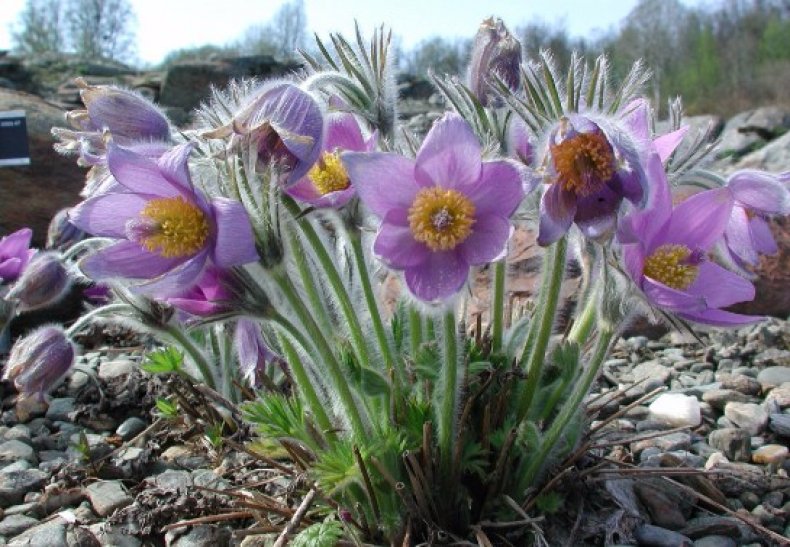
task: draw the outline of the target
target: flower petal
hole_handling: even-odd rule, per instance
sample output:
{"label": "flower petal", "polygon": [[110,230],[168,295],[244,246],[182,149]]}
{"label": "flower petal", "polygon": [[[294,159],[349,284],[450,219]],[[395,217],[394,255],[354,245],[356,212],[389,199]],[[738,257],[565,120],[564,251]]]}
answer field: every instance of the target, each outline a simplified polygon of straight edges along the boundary
{"label": "flower petal", "polygon": [[701,296],[671,288],[663,284],[648,277],[642,276],[641,288],[651,303],[656,306],[674,312],[697,312],[707,309],[705,299]]}
{"label": "flower petal", "polygon": [[22,259],[15,257],[3,260],[0,260],[0,281],[13,281],[18,277],[24,267]]}
{"label": "flower petal", "polygon": [[185,190],[190,193],[194,193],[193,187],[188,168],[188,157],[197,145],[193,142],[189,142],[174,147],[169,150],[160,156],[157,163],[163,176],[167,178],[172,184]]}
{"label": "flower petal", "polygon": [[733,204],[730,192],[726,187],[701,192],[690,197],[675,207],[666,229],[657,239],[662,243],[682,243],[693,249],[708,249],[722,236],[729,220]]}
{"label": "flower petal", "polygon": [[218,267],[225,268],[240,265],[258,260],[258,256],[255,246],[255,242],[247,211],[240,202],[226,198],[217,197],[212,200],[211,205],[214,212],[217,233],[213,253],[213,260]]}
{"label": "flower petal", "polygon": [[758,253],[769,255],[773,255],[777,253],[779,249],[773,235],[770,227],[767,221],[760,217],[753,217],[750,221],[749,227],[754,248]]}
{"label": "flower petal", "polygon": [[496,215],[509,218],[521,203],[525,192],[520,171],[511,161],[492,161],[483,163],[479,182],[466,193],[475,205],[475,216]]}
{"label": "flower petal", "polygon": [[414,172],[418,184],[423,187],[438,186],[445,188],[457,189],[464,192],[478,182],[481,172],[481,147],[477,137],[466,122],[458,114],[448,113],[434,123],[417,154]]}
{"label": "flower petal", "polygon": [[183,194],[183,189],[174,185],[164,176],[156,162],[149,158],[111,143],[108,148],[107,159],[108,166],[114,178],[125,187],[133,192],[153,195],[161,197],[174,197]]}
{"label": "flower petal", "polygon": [[677,314],[688,321],[722,327],[734,327],[757,323],[765,319],[765,317],[739,314],[717,309],[708,309],[700,312],[684,313]]}
{"label": "flower petal", "polygon": [[463,286],[467,279],[469,271],[469,265],[454,251],[430,253],[426,260],[416,266],[407,268],[405,272],[406,284],[413,295],[424,302],[432,302],[445,299],[457,293]]}
{"label": "flower petal", "polygon": [[430,252],[426,245],[415,240],[408,225],[400,222],[392,223],[392,212],[383,221],[374,242],[373,251],[378,256],[389,266],[396,269],[404,269],[415,266],[429,259]]}
{"label": "flower petal", "polygon": [[20,257],[28,251],[32,238],[32,229],[28,228],[23,228],[1,238],[0,239],[0,255],[5,256],[13,256]]}
{"label": "flower petal", "polygon": [[84,201],[70,209],[68,217],[70,222],[85,232],[96,236],[126,239],[126,226],[129,219],[137,217],[148,202],[149,196],[125,192],[119,193],[102,194]]}
{"label": "flower petal", "polygon": [[754,247],[750,226],[750,222],[746,211],[743,207],[735,205],[733,208],[725,233],[726,245],[729,251],[737,257],[740,261],[755,265],[759,259],[757,251]]}
{"label": "flower petal", "polygon": [[132,289],[136,292],[150,295],[160,298],[166,298],[174,294],[180,293],[184,287],[192,286],[200,277],[207,260],[207,252],[202,252],[187,260],[176,267],[166,272],[155,279],[138,285]]}
{"label": "flower petal", "polygon": [[690,126],[683,126],[677,130],[658,137],[653,140],[653,146],[655,151],[659,156],[663,164],[666,161],[679,145],[682,141]]}
{"label": "flower petal", "polygon": [[390,209],[397,208],[406,209],[410,208],[419,189],[414,179],[414,165],[413,161],[397,154],[374,152],[369,153],[350,152],[342,154],[341,158],[350,180],[361,200],[371,212],[382,219]]}
{"label": "flower petal", "polygon": [[573,221],[576,211],[576,201],[571,193],[563,192],[559,184],[552,184],[544,193],[541,200],[538,244],[542,246],[546,246],[555,242],[565,235]]}
{"label": "flower petal", "polygon": [[508,219],[498,216],[490,215],[476,218],[471,234],[459,246],[458,251],[467,263],[471,265],[479,265],[488,263],[496,259],[506,251],[507,245],[512,229]]}
{"label": "flower petal", "polygon": [[100,280],[114,278],[148,279],[161,275],[179,264],[183,260],[178,258],[164,258],[159,255],[148,252],[142,248],[136,243],[128,241],[121,241],[86,257],[79,263],[84,274],[94,280]]}
{"label": "flower petal", "polygon": [[705,299],[708,308],[722,308],[738,302],[754,300],[755,288],[752,283],[740,276],[710,261],[704,261],[699,266],[699,273],[696,280],[687,288],[687,292],[693,294],[701,296]]}
{"label": "flower petal", "polygon": [[729,177],[727,184],[737,202],[760,213],[771,214],[790,214],[790,192],[785,184],[776,175],[758,170],[743,170],[735,173]]}
{"label": "flower petal", "polygon": [[336,112],[326,116],[326,130],[324,142],[324,149],[330,151],[337,149],[353,151],[364,151],[368,149],[357,121],[354,115],[346,112]]}

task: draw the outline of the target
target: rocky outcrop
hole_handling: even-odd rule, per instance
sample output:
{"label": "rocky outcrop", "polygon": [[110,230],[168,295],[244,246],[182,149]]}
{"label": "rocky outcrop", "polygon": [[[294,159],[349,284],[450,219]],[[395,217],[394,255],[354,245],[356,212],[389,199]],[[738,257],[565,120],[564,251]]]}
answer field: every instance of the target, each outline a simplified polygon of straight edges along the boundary
{"label": "rocky outcrop", "polygon": [[31,163],[26,166],[0,167],[0,234],[6,234],[26,226],[34,230],[34,245],[43,246],[49,221],[59,209],[73,205],[79,201],[78,195],[84,184],[85,171],[77,166],[73,158],[67,158],[59,155],[52,148],[53,141],[50,131],[53,126],[64,126],[64,110],[34,95],[0,88],[0,111],[13,110],[25,110]]}

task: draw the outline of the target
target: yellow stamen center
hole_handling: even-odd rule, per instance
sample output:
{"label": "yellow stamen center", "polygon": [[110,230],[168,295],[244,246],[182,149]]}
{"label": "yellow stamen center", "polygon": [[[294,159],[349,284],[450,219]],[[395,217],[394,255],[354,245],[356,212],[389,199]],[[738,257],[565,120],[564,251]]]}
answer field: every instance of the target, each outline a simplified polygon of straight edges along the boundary
{"label": "yellow stamen center", "polygon": [[142,243],[147,250],[167,258],[173,258],[189,256],[199,251],[203,246],[209,234],[209,223],[201,209],[194,204],[179,196],[170,198],[161,198],[150,200],[141,213],[145,227]]}
{"label": "yellow stamen center", "polygon": [[316,189],[322,196],[330,193],[347,189],[350,183],[347,173],[342,163],[338,152],[324,152],[322,156],[309,172],[308,176]]}
{"label": "yellow stamen center", "polygon": [[666,244],[657,248],[650,256],[645,259],[643,274],[650,278],[674,289],[683,290],[689,287],[697,278],[699,271],[699,267],[688,260],[691,255],[691,251],[686,245]]}
{"label": "yellow stamen center", "polygon": [[602,133],[580,133],[550,147],[551,153],[560,183],[566,191],[572,192],[579,196],[587,196],[600,190],[603,186],[614,174],[614,160],[612,148]]}
{"label": "yellow stamen center", "polygon": [[415,239],[425,244],[433,251],[444,251],[453,249],[467,238],[471,234],[474,221],[475,208],[471,200],[457,190],[432,187],[419,190],[408,212],[408,217],[410,229]]}

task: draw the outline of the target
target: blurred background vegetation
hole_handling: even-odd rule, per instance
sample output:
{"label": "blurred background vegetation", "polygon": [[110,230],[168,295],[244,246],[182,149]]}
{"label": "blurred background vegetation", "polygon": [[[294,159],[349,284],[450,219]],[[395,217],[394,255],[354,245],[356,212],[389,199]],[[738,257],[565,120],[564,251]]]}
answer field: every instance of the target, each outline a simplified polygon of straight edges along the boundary
{"label": "blurred background vegetation", "polygon": [[[636,6],[617,26],[594,38],[570,36],[563,24],[537,21],[511,29],[523,45],[526,57],[534,57],[541,48],[551,49],[561,67],[568,63],[572,51],[578,51],[591,58],[605,52],[609,56],[615,77],[623,75],[635,60],[643,59],[654,75],[649,92],[657,106],[678,95],[683,97],[687,114],[706,113],[724,116],[765,104],[789,105],[790,99],[790,0],[724,0],[699,7],[689,7],[676,0],[640,0]],[[128,0],[28,0],[14,33],[15,50],[22,54],[67,53],[134,64],[135,23],[133,10]],[[269,55],[282,60],[290,60],[297,48],[313,48],[302,0],[293,0],[280,8],[268,22],[254,25],[243,31],[235,42],[222,45],[211,44],[171,52],[159,67],[148,68],[163,69],[177,62],[247,55]],[[474,29],[469,29],[469,39],[430,38],[409,49],[402,48],[396,35],[395,43],[399,68],[403,74],[424,75],[429,68],[439,73],[462,74],[468,58]]]}

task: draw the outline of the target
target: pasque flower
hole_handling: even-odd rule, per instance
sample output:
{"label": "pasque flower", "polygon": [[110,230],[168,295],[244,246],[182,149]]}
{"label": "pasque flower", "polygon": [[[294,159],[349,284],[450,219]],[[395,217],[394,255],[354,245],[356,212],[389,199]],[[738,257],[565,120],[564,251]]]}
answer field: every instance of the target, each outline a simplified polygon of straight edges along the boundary
{"label": "pasque flower", "polygon": [[232,309],[233,299],[233,293],[229,288],[231,280],[226,271],[210,264],[205,269],[195,284],[186,290],[165,299],[167,303],[180,310],[194,316],[206,317],[227,312]]}
{"label": "pasque flower", "polygon": [[46,394],[69,369],[73,364],[75,352],[73,345],[67,337],[62,328],[54,326],[44,326],[19,339],[12,348],[3,375],[3,380],[12,381],[19,392],[25,395],[37,395],[42,401]]}
{"label": "pasque flower", "polygon": [[16,301],[18,311],[29,311],[42,308],[54,304],[63,297],[71,285],[69,276],[58,254],[53,252],[40,252],[35,255],[6,295],[6,299]]}
{"label": "pasque flower", "polygon": [[29,249],[32,237],[32,230],[29,228],[23,228],[0,239],[0,283],[9,283],[15,281],[26,267],[30,259],[37,252],[33,249]]}
{"label": "pasque flower", "polygon": [[364,206],[381,219],[373,250],[391,268],[404,271],[407,288],[421,301],[443,300],[459,291],[467,279],[470,267],[493,261],[505,251],[511,230],[509,218],[518,206],[524,195],[519,168],[508,160],[482,161],[480,144],[471,129],[461,117],[455,114],[445,114],[430,130],[414,160],[391,153],[347,153],[341,158]]}
{"label": "pasque flower", "polygon": [[235,347],[242,377],[253,385],[258,374],[264,371],[266,366],[276,362],[281,358],[269,348],[262,336],[260,326],[253,320],[245,318],[237,319],[234,337]]}
{"label": "pasque flower", "polygon": [[760,254],[775,254],[778,249],[766,218],[773,215],[786,215],[790,213],[790,171],[778,175],[756,170],[742,170],[734,173],[728,178],[726,188],[729,192],[733,203],[732,212],[719,248],[728,263],[748,274],[747,266],[757,266]]}
{"label": "pasque flower", "polygon": [[548,144],[548,186],[541,199],[538,243],[545,246],[556,241],[566,234],[572,223],[576,224],[587,237],[595,238],[611,233],[616,226],[617,216],[623,198],[635,203],[640,203],[645,195],[646,179],[635,144],[619,131],[606,131],[597,123],[584,115],[571,115],[563,118],[550,134]]}
{"label": "pasque flower", "polygon": [[689,321],[717,326],[735,326],[758,321],[763,318],[732,313],[721,309],[738,302],[752,300],[756,290],[749,281],[708,259],[708,254],[713,246],[724,234],[732,209],[732,202],[727,188],[721,188],[705,191],[692,196],[673,208],[669,185],[659,156],[654,154],[649,158],[648,169],[652,191],[649,208],[632,214],[623,219],[619,237],[623,245],[623,257],[625,269],[651,305]]}
{"label": "pasque flower", "polygon": [[293,83],[285,81],[274,81],[262,84],[243,100],[242,106],[229,124],[203,134],[209,138],[222,138],[231,137],[231,148],[235,148],[241,142],[249,142],[257,155],[257,164],[264,168],[272,164],[278,169],[286,186],[292,185],[308,172],[320,155],[323,135],[323,118],[320,107],[314,97]]}
{"label": "pasque flower", "polygon": [[83,259],[81,266],[86,275],[97,281],[112,278],[136,280],[141,291],[157,296],[171,295],[193,285],[198,279],[209,262],[225,268],[257,260],[252,232],[246,210],[238,201],[220,197],[207,200],[192,184],[187,161],[193,145],[185,144],[174,147],[156,161],[116,145],[110,145],[107,159],[109,171],[126,190],[96,196],[83,201],[71,210],[70,219],[76,226],[94,235],[117,239],[116,243]]}
{"label": "pasque flower", "polygon": [[351,113],[330,113],[326,118],[326,127],[323,148],[321,155],[305,176],[300,179],[293,185],[287,188],[287,193],[294,197],[315,207],[342,207],[354,196],[354,191],[340,157],[341,153],[347,151],[371,151],[375,145],[375,134],[365,139],[355,117]]}

